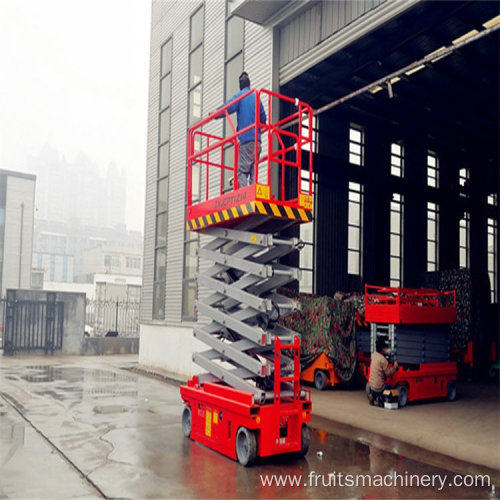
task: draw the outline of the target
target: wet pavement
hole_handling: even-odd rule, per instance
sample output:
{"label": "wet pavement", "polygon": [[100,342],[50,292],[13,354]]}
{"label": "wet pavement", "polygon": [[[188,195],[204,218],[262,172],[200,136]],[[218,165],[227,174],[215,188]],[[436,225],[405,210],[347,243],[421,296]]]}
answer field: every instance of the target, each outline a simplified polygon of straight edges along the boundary
{"label": "wet pavement", "polygon": [[[133,372],[136,363],[123,361],[116,365],[98,358],[8,358],[0,357],[0,498],[277,498],[464,498],[498,498],[499,489],[494,487],[452,487],[453,473],[379,448],[361,441],[357,433],[336,435],[334,426],[313,427],[310,450],[305,458],[297,460],[281,457],[261,460],[253,468],[244,468],[235,462],[183,437],[180,422],[182,406],[177,385]],[[414,475],[419,477],[439,475],[445,484],[441,487],[438,481],[435,487],[405,487],[400,484]],[[300,485],[264,485],[262,480],[277,481],[272,475],[279,475],[282,481],[297,481]],[[368,485],[368,475],[373,482],[385,476],[386,486]],[[388,477],[397,477],[397,486],[390,485]],[[358,478],[358,486],[351,485],[358,474]]]}

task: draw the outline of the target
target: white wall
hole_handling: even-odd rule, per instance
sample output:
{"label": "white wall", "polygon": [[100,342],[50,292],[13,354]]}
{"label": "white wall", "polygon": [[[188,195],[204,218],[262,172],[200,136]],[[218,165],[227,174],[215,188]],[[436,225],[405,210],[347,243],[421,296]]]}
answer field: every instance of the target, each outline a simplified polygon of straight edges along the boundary
{"label": "white wall", "polygon": [[35,185],[35,178],[8,176],[6,194],[4,252],[2,283],[2,295],[4,295],[7,288],[18,288],[29,289],[31,284],[32,251],[33,243],[34,211]]}
{"label": "white wall", "polygon": [[193,329],[189,327],[176,327],[156,325],[150,325],[140,324],[140,333],[139,364],[147,367],[165,372],[175,378],[183,380],[188,380],[192,375],[205,371],[192,362],[192,353],[207,350],[207,346],[193,337]]}

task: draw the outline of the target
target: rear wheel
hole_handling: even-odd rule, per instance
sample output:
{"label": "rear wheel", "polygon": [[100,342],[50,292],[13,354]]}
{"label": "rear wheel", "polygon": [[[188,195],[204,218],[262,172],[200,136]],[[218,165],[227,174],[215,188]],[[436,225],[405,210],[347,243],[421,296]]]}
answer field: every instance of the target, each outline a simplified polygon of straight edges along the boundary
{"label": "rear wheel", "polygon": [[239,463],[244,466],[249,466],[253,464],[256,458],[257,448],[257,442],[256,437],[254,432],[244,427],[239,427],[236,438],[236,453]]}
{"label": "rear wheel", "polygon": [[402,408],[407,405],[408,399],[408,390],[406,386],[399,386],[397,387],[398,391],[398,403],[400,408]]}
{"label": "rear wheel", "polygon": [[447,385],[447,399],[450,401],[454,401],[456,398],[457,390],[455,381],[449,381]]}
{"label": "rear wheel", "polygon": [[310,431],[309,427],[305,424],[302,425],[301,434],[301,449],[299,455],[301,457],[305,456],[307,453],[309,448],[310,440]]}
{"label": "rear wheel", "polygon": [[189,406],[185,406],[182,415],[182,427],[183,433],[185,437],[190,437],[191,434],[192,420],[191,408]]}
{"label": "rear wheel", "polygon": [[327,382],[327,376],[325,372],[321,370],[317,370],[315,373],[314,382],[315,388],[321,391],[325,389]]}

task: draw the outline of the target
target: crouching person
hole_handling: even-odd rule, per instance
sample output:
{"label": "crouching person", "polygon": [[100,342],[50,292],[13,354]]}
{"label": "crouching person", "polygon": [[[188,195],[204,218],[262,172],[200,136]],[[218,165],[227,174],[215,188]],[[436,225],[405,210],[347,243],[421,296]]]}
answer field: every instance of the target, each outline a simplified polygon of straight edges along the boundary
{"label": "crouching person", "polygon": [[370,390],[368,397],[371,405],[383,406],[383,400],[382,395],[385,388],[385,383],[386,379],[391,377],[395,373],[398,368],[398,363],[396,360],[391,368],[388,362],[384,355],[385,347],[385,343],[384,339],[379,337],[376,341],[376,352],[372,353],[370,367],[369,386]]}

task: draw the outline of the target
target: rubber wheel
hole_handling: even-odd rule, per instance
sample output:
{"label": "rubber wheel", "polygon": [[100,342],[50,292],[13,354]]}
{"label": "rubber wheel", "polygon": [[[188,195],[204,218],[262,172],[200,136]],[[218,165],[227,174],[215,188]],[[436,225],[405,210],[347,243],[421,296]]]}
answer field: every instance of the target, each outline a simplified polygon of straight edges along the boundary
{"label": "rubber wheel", "polygon": [[449,381],[447,385],[447,396],[446,396],[449,401],[454,401],[456,398],[457,392],[456,385],[455,381]]}
{"label": "rubber wheel", "polygon": [[408,390],[406,386],[398,386],[397,388],[399,392],[398,399],[398,403],[400,408],[401,408],[405,407],[408,401]]}
{"label": "rubber wheel", "polygon": [[327,382],[327,376],[324,371],[318,370],[315,372],[314,383],[316,389],[321,391],[325,389]]}
{"label": "rubber wheel", "polygon": [[239,463],[244,466],[249,466],[253,464],[256,458],[257,450],[257,442],[256,437],[254,432],[244,427],[239,427],[236,438],[236,453]]}
{"label": "rubber wheel", "polygon": [[185,406],[182,415],[182,428],[184,436],[189,438],[191,434],[192,420],[192,416],[191,409],[189,406]]}
{"label": "rubber wheel", "polygon": [[311,435],[309,427],[305,424],[302,425],[301,434],[301,449],[298,456],[302,457],[306,455],[308,451],[311,437]]}

